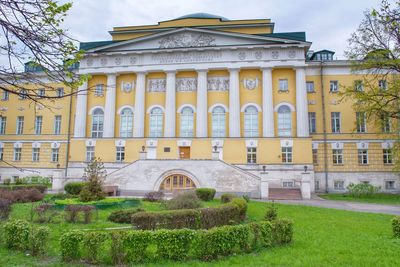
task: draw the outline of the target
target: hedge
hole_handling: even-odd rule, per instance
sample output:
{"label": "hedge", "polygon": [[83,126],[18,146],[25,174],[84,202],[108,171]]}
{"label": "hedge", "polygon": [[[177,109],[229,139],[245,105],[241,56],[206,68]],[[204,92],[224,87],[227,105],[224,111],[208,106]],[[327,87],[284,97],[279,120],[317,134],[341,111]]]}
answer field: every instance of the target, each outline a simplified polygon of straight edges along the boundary
{"label": "hedge", "polygon": [[138,213],[138,212],[142,212],[145,210],[141,208],[137,208],[133,209],[128,209],[118,210],[111,212],[107,219],[109,221],[117,223],[131,223],[132,218],[131,220],[132,215]]}
{"label": "hedge", "polygon": [[[272,222],[265,221],[239,225],[217,227],[207,230],[174,229],[170,230],[164,229],[152,231],[146,230],[138,230],[103,232],[96,231],[86,232],[74,230],[63,234],[60,240],[62,257],[63,261],[82,260],[109,264],[110,257],[114,264],[138,263],[146,261],[201,259],[206,261],[238,253],[248,253],[262,247],[269,247],[278,244],[283,245],[292,241],[292,223],[287,220],[277,220]],[[278,241],[273,239],[279,237]],[[102,255],[101,259],[98,255]]]}
{"label": "hedge", "polygon": [[227,193],[223,194],[221,196],[221,202],[223,203],[227,203],[231,202],[234,198],[237,198],[237,196],[233,194]]}
{"label": "hedge", "polygon": [[392,219],[392,226],[393,234],[395,238],[400,238],[400,216],[397,216]]}
{"label": "hedge", "polygon": [[203,201],[209,201],[213,200],[216,193],[216,190],[212,188],[199,188],[195,190],[197,197]]}
{"label": "hedge", "polygon": [[36,189],[42,193],[46,192],[47,188],[47,186],[42,184],[19,184],[17,185],[13,184],[11,185],[0,185],[0,190],[11,190],[28,189]]}
{"label": "hedge", "polygon": [[68,194],[75,195],[79,195],[82,189],[87,183],[88,182],[69,182],[71,183],[67,183],[64,187],[64,189]]}
{"label": "hedge", "polygon": [[132,224],[135,229],[145,230],[164,229],[180,229],[184,228],[193,229],[208,229],[213,227],[231,224],[236,224],[241,222],[245,219],[247,208],[247,202],[243,199],[235,199],[232,202],[218,207],[208,208],[173,210],[169,211],[147,212],[139,212],[132,215]]}

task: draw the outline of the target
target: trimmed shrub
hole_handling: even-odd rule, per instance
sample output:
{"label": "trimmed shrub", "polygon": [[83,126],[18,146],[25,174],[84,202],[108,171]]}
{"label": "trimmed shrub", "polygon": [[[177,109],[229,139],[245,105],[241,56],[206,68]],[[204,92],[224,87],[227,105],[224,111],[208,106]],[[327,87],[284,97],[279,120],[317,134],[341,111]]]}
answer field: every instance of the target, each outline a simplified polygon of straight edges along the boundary
{"label": "trimmed shrub", "polygon": [[236,198],[237,196],[233,194],[231,194],[225,193],[227,194],[222,194],[221,197],[221,202],[224,203],[228,203],[232,201],[232,199]]}
{"label": "trimmed shrub", "polygon": [[153,202],[157,202],[162,201],[164,197],[164,193],[161,191],[154,191],[146,193],[143,199],[145,201]]}
{"label": "trimmed shrub", "polygon": [[124,247],[124,240],[125,236],[126,236],[124,232],[113,232],[110,234],[111,240],[111,251],[110,249],[112,261],[114,265],[122,265],[124,262],[126,257],[126,253]]}
{"label": "trimmed shrub", "polygon": [[63,261],[67,261],[67,262],[72,260],[79,259],[81,255],[80,252],[80,244],[83,238],[83,232],[78,230],[72,230],[72,231],[64,233],[61,237],[60,239],[61,255]]}
{"label": "trimmed shrub", "polygon": [[35,221],[39,223],[48,223],[52,222],[52,220],[58,213],[59,212],[55,210],[55,205],[51,203],[42,203],[34,209],[34,214],[36,214],[37,218]]}
{"label": "trimmed shrub", "polygon": [[391,221],[392,225],[393,234],[395,238],[400,238],[400,216],[398,216],[394,217]]}
{"label": "trimmed shrub", "polygon": [[6,222],[4,225],[4,237],[6,246],[10,249],[19,250],[25,250],[28,246],[29,243],[30,227],[28,222],[24,220],[14,220],[12,221]]}
{"label": "trimmed shrub", "polygon": [[189,253],[191,246],[192,241],[195,237],[196,233],[194,230],[184,229],[177,229],[173,230],[159,230],[154,233],[153,239],[157,246],[157,253],[160,258],[170,260],[181,260],[185,259],[189,257]]}
{"label": "trimmed shrub", "polygon": [[11,184],[6,185],[0,185],[0,190],[10,190],[10,191],[22,189],[36,189],[42,193],[43,193],[47,190],[47,186],[46,185],[36,184],[17,184],[19,185],[13,184]]}
{"label": "trimmed shrub", "polygon": [[6,185],[10,185],[11,183],[11,179],[10,178],[6,178],[3,180],[3,184]]}
{"label": "trimmed shrub", "polygon": [[205,201],[209,201],[213,200],[216,193],[216,190],[212,188],[199,188],[195,190],[197,196],[200,200]]}
{"label": "trimmed shrub", "polygon": [[137,208],[135,209],[127,209],[114,211],[108,216],[107,220],[110,221],[117,223],[131,223],[132,221],[132,215],[138,213],[138,212],[142,212],[145,210],[141,208]]}
{"label": "trimmed shrub", "polygon": [[357,198],[368,197],[377,193],[380,189],[380,187],[377,187],[372,185],[368,183],[363,183],[355,184],[351,183],[351,184],[347,186],[347,188],[349,192],[350,195]]}
{"label": "trimmed shrub", "polygon": [[166,229],[178,229],[185,228],[194,229],[198,229],[200,220],[200,214],[198,210],[186,209],[188,210],[175,210],[171,211],[151,212],[140,212],[132,215],[132,223],[135,229],[143,230]]}
{"label": "trimmed shrub", "polygon": [[72,198],[74,198],[74,195],[69,194],[65,193],[58,193],[53,195],[49,198],[52,200],[62,200]]}
{"label": "trimmed shrub", "polygon": [[195,192],[191,191],[187,191],[189,192],[184,192],[178,195],[165,203],[166,209],[170,210],[187,209],[195,209],[201,207],[201,203]]}
{"label": "trimmed shrub", "polygon": [[267,221],[272,221],[276,220],[278,216],[277,209],[273,203],[272,205],[268,207],[265,215],[264,218]]}
{"label": "trimmed shrub", "polygon": [[272,241],[274,245],[280,245],[289,243],[292,241],[293,233],[293,225],[292,221],[285,219],[278,219],[272,222],[271,235]]}
{"label": "trimmed shrub", "polygon": [[0,198],[0,220],[7,220],[11,211],[11,204],[12,204],[10,200],[6,199],[4,199]]}
{"label": "trimmed shrub", "polygon": [[218,226],[240,223],[240,219],[239,210],[237,206],[231,205],[223,205],[223,206],[212,208],[203,208],[199,210],[201,217],[201,222],[200,229],[207,229]]}
{"label": "trimmed shrub", "polygon": [[124,246],[126,253],[126,258],[128,262],[140,262],[147,258],[146,257],[146,251],[147,247],[151,244],[153,240],[152,237],[152,232],[150,231],[143,231],[137,230],[139,231],[134,231],[124,232],[124,239],[123,237]]}
{"label": "trimmed shrub", "polygon": [[95,206],[89,205],[67,205],[64,210],[65,212],[65,219],[66,221],[71,223],[75,223],[79,221],[79,214],[83,214],[83,222],[86,224],[90,223],[93,215],[94,210],[96,209]]}
{"label": "trimmed shrub", "polygon": [[83,235],[82,244],[86,251],[85,256],[85,258],[88,262],[93,263],[97,263],[98,261],[98,256],[102,246],[106,240],[107,238],[107,234],[103,232],[99,232],[91,231],[93,232],[88,232]]}
{"label": "trimmed shrub", "polygon": [[68,194],[73,195],[79,195],[82,189],[87,183],[88,182],[69,182],[71,183],[67,183],[64,187],[64,189]]}
{"label": "trimmed shrub", "polygon": [[235,198],[229,203],[232,205],[236,206],[238,208],[239,214],[239,221],[244,221],[246,217],[247,209],[247,203],[244,199],[240,198]]}
{"label": "trimmed shrub", "polygon": [[49,240],[50,230],[48,227],[40,226],[42,227],[32,228],[29,237],[29,245],[30,251],[33,256],[42,255],[44,255],[46,250],[47,244]]}
{"label": "trimmed shrub", "polygon": [[38,189],[34,188],[20,188],[22,189],[12,190],[8,190],[0,189],[0,198],[7,199],[13,203],[19,202],[18,203],[34,202],[42,200],[44,198],[44,194],[39,191]]}

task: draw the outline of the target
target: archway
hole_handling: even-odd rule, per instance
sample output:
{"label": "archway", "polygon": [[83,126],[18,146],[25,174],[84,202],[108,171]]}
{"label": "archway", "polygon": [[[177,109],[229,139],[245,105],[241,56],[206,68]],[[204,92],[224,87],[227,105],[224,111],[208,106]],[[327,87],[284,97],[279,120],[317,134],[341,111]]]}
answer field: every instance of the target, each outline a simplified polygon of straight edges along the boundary
{"label": "archway", "polygon": [[167,191],[184,190],[197,188],[193,180],[187,176],[182,174],[171,174],[166,177],[161,183],[159,189],[161,191]]}

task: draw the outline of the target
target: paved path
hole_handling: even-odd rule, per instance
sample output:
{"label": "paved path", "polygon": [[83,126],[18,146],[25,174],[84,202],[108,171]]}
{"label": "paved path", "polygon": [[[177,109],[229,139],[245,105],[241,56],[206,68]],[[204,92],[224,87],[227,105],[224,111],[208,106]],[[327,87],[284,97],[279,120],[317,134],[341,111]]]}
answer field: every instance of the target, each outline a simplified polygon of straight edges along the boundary
{"label": "paved path", "polygon": [[[400,215],[400,206],[378,204],[362,203],[343,201],[338,201],[326,200],[319,198],[308,200],[275,200],[276,203],[288,204],[293,205],[299,205],[319,207],[336,209],[354,211],[361,212],[378,213],[385,214]],[[266,202],[270,202],[271,201],[263,200]]]}

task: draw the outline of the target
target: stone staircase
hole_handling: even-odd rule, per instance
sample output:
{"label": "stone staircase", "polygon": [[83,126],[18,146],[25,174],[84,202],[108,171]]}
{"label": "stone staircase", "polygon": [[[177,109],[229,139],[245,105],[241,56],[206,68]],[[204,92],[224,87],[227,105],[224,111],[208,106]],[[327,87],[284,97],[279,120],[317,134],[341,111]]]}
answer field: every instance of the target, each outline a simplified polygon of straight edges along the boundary
{"label": "stone staircase", "polygon": [[302,199],[301,190],[297,188],[269,188],[269,195],[268,199],[271,200],[300,200]]}

